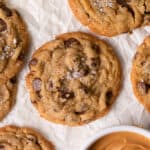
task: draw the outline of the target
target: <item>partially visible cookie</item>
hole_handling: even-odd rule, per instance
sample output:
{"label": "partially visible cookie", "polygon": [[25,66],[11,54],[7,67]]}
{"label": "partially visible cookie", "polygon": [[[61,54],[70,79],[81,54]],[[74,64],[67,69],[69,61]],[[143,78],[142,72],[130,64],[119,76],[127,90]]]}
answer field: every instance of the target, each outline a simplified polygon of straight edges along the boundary
{"label": "partially visible cookie", "polygon": [[10,112],[12,107],[13,107],[14,103],[15,103],[16,97],[17,84],[15,78],[11,79],[4,83],[0,83],[0,120],[1,120]]}
{"label": "partially visible cookie", "polygon": [[101,35],[110,36],[114,36],[122,33],[129,32],[138,27],[140,27],[146,25],[150,25],[150,0],[68,0],[71,8],[74,14],[82,24],[87,26],[93,31]]}
{"label": "partially visible cookie", "polygon": [[26,28],[24,23],[21,18],[21,17],[16,10],[8,8],[4,3],[0,2],[0,82],[4,82],[13,77],[18,73],[21,68],[24,61],[24,57],[26,52],[28,38]]}
{"label": "partially visible cookie", "polygon": [[143,43],[139,46],[134,58],[133,63],[133,65],[131,75],[132,84],[134,92],[135,95],[140,102],[144,105],[146,109],[150,112],[150,36],[146,38]]}
{"label": "partially visible cookie", "polygon": [[32,129],[28,128],[21,128],[14,126],[6,126],[2,128],[0,128],[0,150],[54,150],[54,149],[53,145],[49,142],[40,134]]}
{"label": "partially visible cookie", "polygon": [[34,53],[30,62],[30,72],[26,78],[26,83],[30,93],[31,101],[40,113],[42,117],[54,122],[72,126],[80,125],[88,123],[96,119],[101,117],[107,113],[114,102],[120,90],[121,82],[121,75],[120,64],[113,50],[109,45],[95,37],[91,35],[84,33],[78,32],[73,33],[67,33],[59,36],[54,40],[45,44]]}

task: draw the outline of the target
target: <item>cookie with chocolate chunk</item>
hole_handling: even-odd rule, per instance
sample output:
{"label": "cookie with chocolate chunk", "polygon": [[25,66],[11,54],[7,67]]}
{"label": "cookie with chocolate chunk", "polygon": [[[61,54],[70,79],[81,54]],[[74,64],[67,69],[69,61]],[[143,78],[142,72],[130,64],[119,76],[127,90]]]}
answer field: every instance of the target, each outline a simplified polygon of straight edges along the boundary
{"label": "cookie with chocolate chunk", "polygon": [[4,3],[0,2],[0,82],[4,82],[13,77],[19,72],[21,68],[24,61],[24,58],[26,51],[28,43],[27,40],[27,33],[25,25],[21,18],[21,17],[16,10],[8,8]]}
{"label": "cookie with chocolate chunk", "polygon": [[109,110],[111,106],[115,101],[120,89],[121,81],[121,75],[120,64],[118,60],[111,47],[104,42],[100,40],[95,37],[85,33],[77,32],[72,33],[67,33],[59,36],[54,40],[45,44],[34,53],[31,60],[29,65],[30,69],[30,73],[27,75],[26,80],[27,87],[30,93],[31,101],[40,113],[42,117],[54,122],[72,126],[80,125],[85,124],[103,116]]}
{"label": "cookie with chocolate chunk", "polygon": [[131,75],[132,84],[134,92],[135,95],[140,102],[144,105],[146,109],[150,112],[150,36],[146,38],[143,43],[139,46],[134,58],[133,63],[133,65]]}
{"label": "cookie with chocolate chunk", "polygon": [[17,85],[16,80],[14,77],[13,79],[11,79],[4,83],[0,83],[0,120],[2,120],[11,110],[11,109],[13,106],[15,102],[16,96]]}
{"label": "cookie with chocolate chunk", "polygon": [[54,150],[54,146],[42,136],[42,135],[30,128],[26,128],[22,127],[22,128],[14,126],[7,126],[0,128],[0,150]]}
{"label": "cookie with chocolate chunk", "polygon": [[87,26],[93,31],[101,35],[110,36],[114,36],[123,33],[130,32],[134,29],[141,26],[150,25],[150,0],[68,0],[69,3],[72,10],[74,14],[77,18],[83,25]]}

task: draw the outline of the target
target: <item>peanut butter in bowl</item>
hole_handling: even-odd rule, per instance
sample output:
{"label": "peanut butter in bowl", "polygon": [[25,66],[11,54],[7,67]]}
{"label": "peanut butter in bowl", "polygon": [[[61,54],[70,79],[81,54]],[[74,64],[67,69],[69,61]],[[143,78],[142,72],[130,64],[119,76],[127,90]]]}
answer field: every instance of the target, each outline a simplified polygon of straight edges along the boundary
{"label": "peanut butter in bowl", "polygon": [[89,150],[150,150],[150,139],[146,137],[143,135],[133,132],[124,132],[120,131],[122,132],[116,132],[108,134],[99,139],[93,144],[87,149]]}

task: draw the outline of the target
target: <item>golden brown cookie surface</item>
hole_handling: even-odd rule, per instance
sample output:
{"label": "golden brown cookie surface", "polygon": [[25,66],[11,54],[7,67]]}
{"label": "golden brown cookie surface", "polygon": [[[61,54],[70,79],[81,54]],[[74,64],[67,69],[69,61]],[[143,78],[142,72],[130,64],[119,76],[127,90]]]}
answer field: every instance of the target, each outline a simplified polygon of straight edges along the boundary
{"label": "golden brown cookie surface", "polygon": [[0,149],[5,150],[54,150],[54,148],[50,142],[49,142],[38,133],[32,129],[28,128],[21,128],[13,126],[6,126],[2,128],[0,128]]}
{"label": "golden brown cookie surface", "polygon": [[15,80],[16,79],[11,79],[4,83],[0,83],[0,120],[1,120],[9,113],[15,102],[16,98],[17,85],[15,84],[17,84]]}
{"label": "golden brown cookie surface", "polygon": [[68,0],[71,8],[74,14],[78,19],[81,23],[87,26],[93,31],[99,34],[107,36],[112,36],[127,32],[129,32],[138,27],[145,25],[149,25],[150,23],[150,0]]}
{"label": "golden brown cookie surface", "polygon": [[61,123],[67,125],[81,125],[89,122],[103,116],[110,108],[119,92],[120,88],[121,80],[121,74],[120,65],[117,58],[114,53],[111,47],[102,41],[91,35],[78,32],[73,33],[67,33],[59,36],[53,41],[49,42],[40,48],[34,53],[30,62],[30,72],[26,78],[26,83],[30,93],[32,103],[38,110],[41,115],[45,118],[49,120],[57,123]]}
{"label": "golden brown cookie surface", "polygon": [[135,95],[139,101],[143,104],[148,111],[150,111],[150,36],[144,40],[144,41],[138,48],[137,52],[133,61],[133,65],[131,75],[132,84]]}
{"label": "golden brown cookie surface", "polygon": [[6,7],[4,3],[0,2],[0,82],[4,82],[13,77],[19,72],[21,68],[24,61],[24,57],[26,52],[27,44],[27,33],[25,25],[17,11],[13,9]]}

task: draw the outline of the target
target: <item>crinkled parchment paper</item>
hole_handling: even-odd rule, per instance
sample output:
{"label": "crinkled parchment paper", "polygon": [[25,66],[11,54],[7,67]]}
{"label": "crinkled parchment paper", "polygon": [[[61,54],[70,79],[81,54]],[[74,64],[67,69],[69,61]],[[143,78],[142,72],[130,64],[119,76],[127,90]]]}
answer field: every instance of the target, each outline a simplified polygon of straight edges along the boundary
{"label": "crinkled parchment paper", "polygon": [[[88,139],[105,128],[121,125],[137,125],[141,126],[145,128],[150,128],[150,114],[144,110],[143,106],[137,101],[133,94],[131,85],[130,80],[130,73],[131,69],[132,59],[135,53],[137,47],[143,40],[146,36],[150,34],[150,27],[146,27],[134,31],[132,34],[126,34],[111,38],[99,37],[104,39],[110,43],[115,49],[119,56],[122,63],[123,75],[124,75],[123,86],[121,93],[109,114],[104,117],[103,118],[81,127],[69,127],[55,124],[47,121],[41,118],[36,110],[30,102],[29,95],[26,88],[24,78],[28,71],[27,63],[20,74],[19,79],[19,85],[18,90],[17,101],[15,106],[11,112],[0,124],[2,126],[9,124],[13,124],[21,126],[27,126],[32,127],[38,130],[47,138],[52,141],[58,150],[79,150],[85,142]],[[90,32],[86,27],[84,27],[74,18],[66,0],[8,0],[8,3],[14,8],[18,9],[27,24],[31,39],[31,45],[29,54],[27,62],[33,52],[40,46],[46,42],[54,38],[58,34],[70,31],[83,31]]]}

